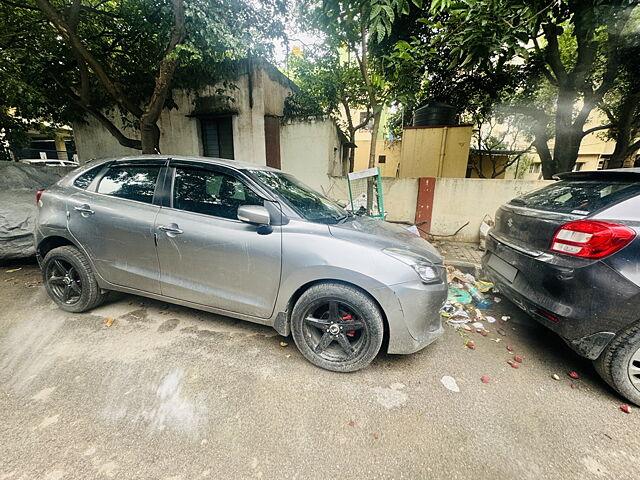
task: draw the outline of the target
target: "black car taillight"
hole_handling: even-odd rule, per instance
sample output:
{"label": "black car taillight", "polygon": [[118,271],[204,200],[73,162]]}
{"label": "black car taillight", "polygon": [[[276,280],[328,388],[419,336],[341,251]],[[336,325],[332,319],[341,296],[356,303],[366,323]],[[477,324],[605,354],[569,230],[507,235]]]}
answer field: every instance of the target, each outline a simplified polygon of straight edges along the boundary
{"label": "black car taillight", "polygon": [[579,220],[570,222],[562,226],[555,234],[550,247],[552,251],[574,256],[588,258],[603,258],[618,251],[630,243],[636,237],[636,231],[626,226],[598,220]]}

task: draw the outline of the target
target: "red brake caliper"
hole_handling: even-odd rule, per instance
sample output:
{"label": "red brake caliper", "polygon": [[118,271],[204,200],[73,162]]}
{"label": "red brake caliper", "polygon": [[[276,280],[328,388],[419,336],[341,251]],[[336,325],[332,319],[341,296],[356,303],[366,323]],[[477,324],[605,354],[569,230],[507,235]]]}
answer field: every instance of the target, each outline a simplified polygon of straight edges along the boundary
{"label": "red brake caliper", "polygon": [[[350,313],[345,316],[340,318],[343,320],[353,320],[353,318],[351,314]],[[352,337],[355,335],[355,330],[353,330],[346,332],[346,335]]]}

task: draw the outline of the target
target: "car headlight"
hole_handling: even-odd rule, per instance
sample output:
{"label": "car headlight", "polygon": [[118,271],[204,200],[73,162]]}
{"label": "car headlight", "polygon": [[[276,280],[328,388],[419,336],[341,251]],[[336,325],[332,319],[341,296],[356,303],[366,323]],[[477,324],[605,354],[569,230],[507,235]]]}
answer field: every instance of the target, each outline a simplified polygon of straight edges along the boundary
{"label": "car headlight", "polygon": [[386,254],[412,267],[424,283],[435,283],[440,281],[440,277],[438,269],[429,259],[413,252],[406,250],[394,248],[386,248],[381,251]]}

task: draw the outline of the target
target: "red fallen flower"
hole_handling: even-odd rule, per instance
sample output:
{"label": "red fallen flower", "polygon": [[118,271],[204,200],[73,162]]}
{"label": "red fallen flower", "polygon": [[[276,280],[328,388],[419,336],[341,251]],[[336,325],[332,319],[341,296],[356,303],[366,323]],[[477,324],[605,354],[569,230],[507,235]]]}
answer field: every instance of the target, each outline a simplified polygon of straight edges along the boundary
{"label": "red fallen flower", "polygon": [[509,351],[513,351],[513,346],[508,346],[505,348]]}
{"label": "red fallen flower", "polygon": [[625,404],[624,404],[620,406],[620,410],[621,410],[626,413],[629,414],[631,413],[629,405]]}
{"label": "red fallen flower", "polygon": [[520,365],[517,363],[511,360],[507,360],[507,363],[513,368],[519,368]]}
{"label": "red fallen flower", "polygon": [[580,376],[577,372],[573,371],[571,372],[569,372],[568,375],[569,377],[575,379],[579,379],[580,377]]}
{"label": "red fallen flower", "polygon": [[573,389],[575,389],[578,387],[574,384],[572,384],[569,386]]}
{"label": "red fallen flower", "polygon": [[466,344],[466,345],[469,349],[474,350],[476,347],[474,342],[472,341],[468,341]]}
{"label": "red fallen flower", "polygon": [[524,362],[523,361],[522,357],[518,355],[515,355],[514,357],[514,361],[520,363]]}
{"label": "red fallen flower", "polygon": [[480,333],[481,335],[486,337],[487,335],[488,337],[489,332],[485,330],[484,330],[480,331]]}
{"label": "red fallen flower", "polygon": [[485,375],[486,376],[482,376],[481,379],[482,383],[488,383],[490,382],[490,378],[489,377]]}

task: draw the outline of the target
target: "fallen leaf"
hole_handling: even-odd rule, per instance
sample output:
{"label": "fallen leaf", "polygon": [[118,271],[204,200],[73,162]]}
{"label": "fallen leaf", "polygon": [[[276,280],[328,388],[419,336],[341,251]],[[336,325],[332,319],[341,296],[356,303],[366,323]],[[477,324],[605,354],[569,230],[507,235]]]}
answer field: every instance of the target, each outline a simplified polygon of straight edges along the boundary
{"label": "fallen leaf", "polygon": [[378,438],[379,440],[379,435],[378,433],[374,433],[373,432],[372,437],[377,440]]}
{"label": "fallen leaf", "polygon": [[18,268],[6,270],[5,274],[6,273],[12,273],[22,270],[22,267],[20,267]]}
{"label": "fallen leaf", "polygon": [[474,342],[472,341],[467,341],[465,345],[468,348],[472,350],[475,350],[476,346]]}
{"label": "fallen leaf", "polygon": [[355,426],[355,421],[351,420],[348,422],[348,426],[353,427]]}
{"label": "fallen leaf", "polygon": [[515,355],[513,359],[514,359],[515,362],[522,363],[523,361],[522,357],[518,355]]}
{"label": "fallen leaf", "polygon": [[625,404],[624,404],[620,406],[620,410],[628,414],[632,413],[631,412],[629,405]]}
{"label": "fallen leaf", "polygon": [[490,382],[490,378],[486,375],[481,377],[481,382],[484,383],[488,383]]}
{"label": "fallen leaf", "polygon": [[291,354],[287,354],[286,356],[285,354],[285,358],[290,358],[291,356]]}
{"label": "fallen leaf", "polygon": [[111,317],[107,317],[109,318],[105,319],[104,324],[107,327],[111,327],[115,321],[115,318]]}
{"label": "fallen leaf", "polygon": [[280,347],[284,347],[283,348],[288,346],[288,343],[287,343],[283,341],[282,341],[279,343]]}
{"label": "fallen leaf", "polygon": [[506,336],[506,333],[503,329],[499,328],[498,327],[497,331],[500,335],[505,336]]}
{"label": "fallen leaf", "polygon": [[577,372],[573,371],[568,373],[568,376],[574,379],[579,379],[580,377],[580,376]]}
{"label": "fallen leaf", "polygon": [[560,379],[560,378],[557,374],[553,374],[552,377],[555,380],[559,381]]}

